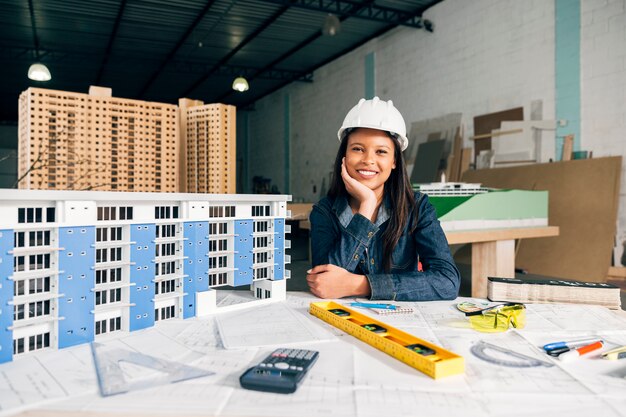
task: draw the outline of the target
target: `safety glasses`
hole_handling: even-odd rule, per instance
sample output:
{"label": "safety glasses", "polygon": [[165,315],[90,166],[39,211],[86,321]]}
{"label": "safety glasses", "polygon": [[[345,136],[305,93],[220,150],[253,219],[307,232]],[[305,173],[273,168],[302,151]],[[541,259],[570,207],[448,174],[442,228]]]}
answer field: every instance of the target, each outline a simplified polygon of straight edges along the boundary
{"label": "safety glasses", "polygon": [[519,303],[506,303],[489,307],[478,311],[466,312],[465,315],[469,318],[472,328],[478,331],[491,333],[496,332],[504,332],[511,326],[518,329],[524,328],[526,323],[526,309],[524,305]]}

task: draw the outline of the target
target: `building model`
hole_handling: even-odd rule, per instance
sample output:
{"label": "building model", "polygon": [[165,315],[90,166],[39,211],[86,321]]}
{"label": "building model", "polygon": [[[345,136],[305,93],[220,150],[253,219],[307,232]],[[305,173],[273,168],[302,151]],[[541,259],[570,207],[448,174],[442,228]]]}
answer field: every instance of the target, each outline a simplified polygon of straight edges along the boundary
{"label": "building model", "polygon": [[18,178],[25,177],[17,186],[22,189],[141,191],[175,192],[179,190],[178,178],[178,144],[179,140],[178,109],[176,105],[118,98],[112,97],[111,89],[92,86],[87,94],[60,91],[36,88],[30,88],[21,94],[19,100],[19,147]]}
{"label": "building model", "polygon": [[179,99],[180,117],[180,138],[181,150],[180,154],[186,156],[180,163],[181,169],[180,192],[221,193],[236,193],[235,175],[236,157],[236,143],[234,139],[236,134],[236,108],[230,105],[220,104],[204,104],[201,100]]}
{"label": "building model", "polygon": [[413,188],[428,196],[429,200],[435,209],[439,220],[444,231],[467,230],[519,227],[540,227],[548,225],[548,191],[526,190],[500,190],[483,187],[479,184],[448,182],[437,182],[439,183],[419,184]]}
{"label": "building model", "polygon": [[92,86],[87,94],[36,88],[29,88],[19,96],[19,138],[18,187],[22,189],[171,192],[236,193],[236,107],[222,104],[205,104],[198,100],[181,99],[179,105],[135,100],[112,97],[112,89]]}
{"label": "building model", "polygon": [[289,216],[286,206],[290,196],[278,195],[228,195],[103,192],[87,191],[50,191],[4,190],[0,208],[0,363],[11,361],[14,356],[48,348],[63,348],[93,341],[106,333],[138,330],[153,326],[160,321],[175,318],[188,318],[207,314],[216,309],[216,288],[224,286],[248,286],[257,299],[285,299],[285,280],[291,276],[284,266],[291,261],[284,251],[290,246],[284,235],[290,231],[284,220]]}

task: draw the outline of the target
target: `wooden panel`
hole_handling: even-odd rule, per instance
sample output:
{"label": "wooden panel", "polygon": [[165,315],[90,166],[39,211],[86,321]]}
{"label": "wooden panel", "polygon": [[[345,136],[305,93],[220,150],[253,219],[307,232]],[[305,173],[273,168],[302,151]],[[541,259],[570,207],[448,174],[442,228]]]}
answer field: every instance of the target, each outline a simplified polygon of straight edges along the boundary
{"label": "wooden panel", "polygon": [[[500,125],[502,121],[509,121],[524,120],[523,111],[523,107],[521,107],[511,109],[498,112],[481,115],[474,117],[474,137],[482,135],[491,135],[492,130],[500,129]],[[480,139],[475,138],[474,143],[474,158],[479,154],[481,150],[491,150],[491,136]]]}
{"label": "wooden panel", "polygon": [[503,241],[472,243],[472,282],[471,293],[472,297],[483,298],[487,298],[488,292],[488,277],[493,276],[507,278],[515,278],[515,259],[514,240],[501,240]]}
{"label": "wooden panel", "polygon": [[489,187],[549,191],[549,223],[560,227],[560,233],[558,237],[547,239],[533,239],[521,241],[516,259],[516,266],[527,270],[532,273],[569,279],[598,282],[605,282],[610,264],[616,225],[622,157],[608,157],[595,159],[579,160],[505,168],[479,170],[466,172],[462,179],[467,182],[477,182]]}
{"label": "wooden panel", "polygon": [[445,232],[449,244],[460,244],[480,242],[485,242],[501,240],[508,240],[559,236],[559,228],[554,226],[548,226],[546,227],[514,228],[493,229],[485,230],[455,231],[449,231]]}

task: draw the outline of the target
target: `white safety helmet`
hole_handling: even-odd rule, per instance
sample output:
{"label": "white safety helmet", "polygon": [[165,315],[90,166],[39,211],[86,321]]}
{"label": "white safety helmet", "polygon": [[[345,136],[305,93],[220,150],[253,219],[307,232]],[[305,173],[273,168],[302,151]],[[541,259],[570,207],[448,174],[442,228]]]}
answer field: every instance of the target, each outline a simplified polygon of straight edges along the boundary
{"label": "white safety helmet", "polygon": [[408,139],[406,135],[406,124],[401,114],[393,105],[392,100],[384,101],[375,96],[372,100],[361,99],[358,104],[351,109],[346,116],[341,127],[338,132],[338,138],[341,142],[346,129],[369,128],[387,131],[397,136],[401,147],[402,152],[408,147]]}

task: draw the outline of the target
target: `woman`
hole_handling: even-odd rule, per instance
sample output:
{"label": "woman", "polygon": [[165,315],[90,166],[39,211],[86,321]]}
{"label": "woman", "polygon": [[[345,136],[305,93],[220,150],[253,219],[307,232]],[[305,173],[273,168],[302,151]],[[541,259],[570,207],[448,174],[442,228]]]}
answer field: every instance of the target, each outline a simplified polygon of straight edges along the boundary
{"label": "woman", "polygon": [[[404,120],[391,101],[386,102],[376,97],[371,100],[361,100],[347,115],[338,133],[340,144],[334,167],[334,175],[328,195],[314,206],[310,216],[313,268],[307,271],[307,281],[312,293],[321,298],[337,298],[353,296],[404,301],[418,301],[453,299],[458,295],[460,277],[450,253],[446,238],[427,196],[412,191],[402,154],[408,145]],[[418,272],[418,260],[424,270]]]}

